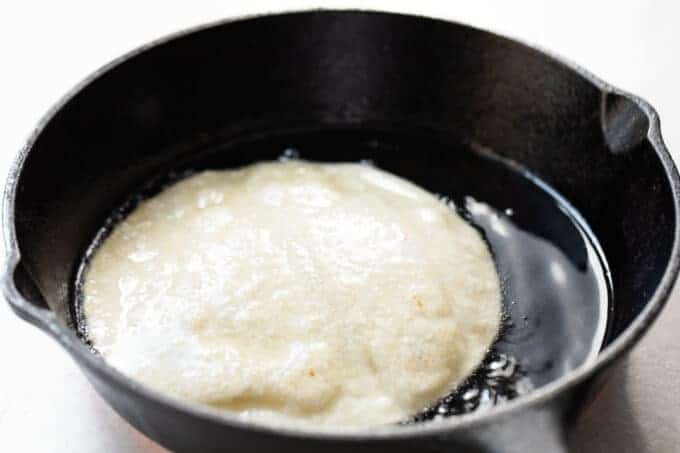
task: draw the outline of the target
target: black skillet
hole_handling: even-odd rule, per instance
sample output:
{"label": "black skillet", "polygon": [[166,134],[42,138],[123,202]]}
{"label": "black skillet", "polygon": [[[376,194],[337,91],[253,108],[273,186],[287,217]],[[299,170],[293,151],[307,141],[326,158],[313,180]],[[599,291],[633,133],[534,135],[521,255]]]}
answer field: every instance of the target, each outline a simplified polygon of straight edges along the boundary
{"label": "black skillet", "polygon": [[[133,425],[166,447],[180,451],[510,451],[566,451],[567,428],[600,386],[609,370],[640,338],[665,304],[678,271],[678,175],[660,136],[658,117],[647,103],[613,88],[581,69],[509,39],[461,25],[420,17],[357,11],[311,11],[222,22],[177,34],[134,51],[95,73],[57,105],[40,124],[12,167],[4,199],[4,229],[8,254],[3,293],[17,314],[53,336],[72,356],[95,387],[114,408]],[[543,362],[529,372],[536,389],[487,411],[474,411],[432,423],[387,426],[360,433],[328,434],[251,426],[224,415],[156,393],[119,374],[94,355],[78,333],[75,276],[87,247],[110,214],[149,180],[179,167],[234,166],[275,157],[292,145],[308,159],[330,161],[368,159],[431,190],[455,198],[468,190],[497,207],[516,207],[515,223],[535,235],[546,238],[578,262],[579,243],[553,204],[532,198],[513,167],[528,170],[561,193],[586,220],[608,263],[607,334],[593,357],[573,356],[574,346],[590,340],[584,308],[596,302],[580,296],[552,305],[547,301],[532,319],[537,301],[505,301],[511,324],[517,326],[519,313],[535,323],[524,334],[536,336],[530,349],[513,350],[520,364],[537,354]],[[488,163],[499,159],[514,162],[501,167]]]}

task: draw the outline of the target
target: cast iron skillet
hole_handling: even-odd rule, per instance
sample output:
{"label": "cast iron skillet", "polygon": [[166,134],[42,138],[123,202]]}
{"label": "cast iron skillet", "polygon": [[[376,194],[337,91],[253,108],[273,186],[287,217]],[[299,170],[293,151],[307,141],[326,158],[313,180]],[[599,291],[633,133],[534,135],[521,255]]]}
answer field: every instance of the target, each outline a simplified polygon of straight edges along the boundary
{"label": "cast iron skillet", "polygon": [[[130,423],[163,445],[178,451],[494,451],[566,451],[565,430],[602,382],[606,372],[642,337],[666,301],[678,271],[678,175],[661,139],[657,115],[647,103],[613,88],[581,69],[509,39],[461,25],[419,17],[359,11],[311,11],[222,22],[177,34],[134,51],[95,73],[57,105],[40,124],[12,167],[4,198],[4,229],[8,254],[3,287],[5,296],[17,314],[53,336],[73,357],[98,391]],[[323,160],[351,160],[353,144],[375,143],[380,163],[427,186],[428,175],[437,173],[440,181],[457,179],[453,161],[474,146],[513,161],[537,175],[566,197],[587,221],[609,261],[613,294],[607,344],[598,356],[524,396],[492,410],[449,418],[442,422],[388,426],[356,434],[327,434],[251,426],[201,407],[172,399],[141,386],[107,366],[77,335],[73,314],[75,275],[83,253],[109,214],[149,179],[216,149],[226,165],[236,165],[271,156],[228,151],[241,141],[267,141],[276,136],[322,134],[345,140],[348,147],[330,146],[314,157]],[[399,139],[441,144],[436,153],[429,147],[401,147]],[[380,145],[383,136],[390,136],[389,147]]]}

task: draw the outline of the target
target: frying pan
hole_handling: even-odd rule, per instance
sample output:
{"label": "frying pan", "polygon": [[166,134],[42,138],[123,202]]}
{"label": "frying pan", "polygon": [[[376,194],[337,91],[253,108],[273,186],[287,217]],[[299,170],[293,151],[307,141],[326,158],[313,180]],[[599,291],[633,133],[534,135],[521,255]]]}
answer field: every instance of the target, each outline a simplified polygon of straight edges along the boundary
{"label": "frying pan", "polygon": [[[308,11],[221,22],[180,33],[130,52],[89,77],[46,115],[13,165],[6,188],[3,209],[7,256],[3,285],[4,295],[16,313],[53,337],[68,351],[100,394],[131,424],[163,445],[177,451],[478,451],[482,452],[567,451],[567,429],[602,384],[609,371],[646,332],[668,298],[678,271],[678,175],[660,136],[658,116],[646,102],[615,89],[581,69],[518,42],[465,26],[428,18],[363,11]],[[428,188],[445,194],[449,183],[471,180],[476,166],[459,167],[461,161],[481,152],[526,170],[554,188],[584,217],[607,259],[611,292],[606,339],[595,356],[566,368],[530,392],[493,409],[446,418],[437,422],[385,426],[366,431],[329,433],[249,425],[230,416],[160,394],[118,373],[95,354],[78,333],[76,275],[83,255],[110,213],[154,177],[191,164],[234,166],[274,157],[282,145],[302,143],[314,160],[371,160]],[[475,174],[509,197],[522,197],[514,184],[502,185],[494,174]],[[579,340],[577,330],[556,329],[553,341],[568,344]],[[557,329],[578,313],[578,300],[554,324]],[[541,207],[524,209],[541,215]]]}

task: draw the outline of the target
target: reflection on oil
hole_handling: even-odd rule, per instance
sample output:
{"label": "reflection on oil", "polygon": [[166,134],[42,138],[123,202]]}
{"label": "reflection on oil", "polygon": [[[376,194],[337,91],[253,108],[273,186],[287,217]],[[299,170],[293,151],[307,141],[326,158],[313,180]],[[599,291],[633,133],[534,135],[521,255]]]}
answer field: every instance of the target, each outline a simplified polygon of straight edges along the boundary
{"label": "reflection on oil", "polygon": [[556,196],[556,216],[552,218],[552,222],[566,222],[557,231],[564,232],[568,227],[578,240],[570,241],[571,249],[565,249],[548,239],[522,229],[513,222],[514,212],[521,214],[522,207],[496,209],[469,196],[464,198],[464,206],[458,208],[468,220],[482,230],[492,250],[503,287],[505,321],[495,345],[476,372],[454,391],[405,423],[435,420],[479,410],[484,410],[513,399],[553,380],[597,355],[604,338],[609,297],[606,269],[602,257],[597,253],[598,247],[570,206]]}
{"label": "reflection on oil", "polygon": [[[595,356],[599,350],[604,336],[609,295],[605,270],[595,247],[583,228],[568,211],[569,207],[559,203],[565,218],[571,219],[573,227],[580,235],[581,242],[573,241],[573,247],[578,248],[578,255],[587,257],[579,263],[549,240],[518,228],[508,215],[468,196],[465,201],[465,208],[471,221],[483,230],[492,249],[504,287],[504,298],[516,304],[506,304],[506,311],[513,325],[499,341],[498,347],[521,358],[522,365],[528,372],[539,371],[531,380],[539,386],[567,372]],[[518,326],[517,320],[524,321]]]}

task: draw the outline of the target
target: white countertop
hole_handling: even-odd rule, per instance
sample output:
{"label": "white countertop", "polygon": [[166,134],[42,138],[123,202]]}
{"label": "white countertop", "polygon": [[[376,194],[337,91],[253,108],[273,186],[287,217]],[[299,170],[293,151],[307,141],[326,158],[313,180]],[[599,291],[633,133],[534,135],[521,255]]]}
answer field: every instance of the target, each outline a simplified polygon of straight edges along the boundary
{"label": "white countertop", "polygon": [[[26,0],[4,4],[0,16],[0,174],[5,175],[10,161],[42,114],[69,88],[102,64],[144,42],[188,26],[240,14],[312,7],[366,7],[424,14],[468,23],[527,40],[575,61],[615,85],[648,99],[658,110],[666,143],[676,159],[680,153],[680,63],[680,7],[675,1],[561,2],[474,2],[382,1],[364,2],[294,1],[280,2],[251,0],[235,6],[223,1],[185,2],[136,1],[98,2],[79,1],[45,2]],[[99,398],[67,355],[51,339],[13,315],[5,303],[0,303],[0,356],[7,361],[0,374],[0,443],[2,451],[75,453],[106,452],[161,452],[165,451],[131,428]],[[577,429],[574,445],[577,452],[668,453],[680,450],[680,294],[678,290],[656,324],[582,418]]]}

